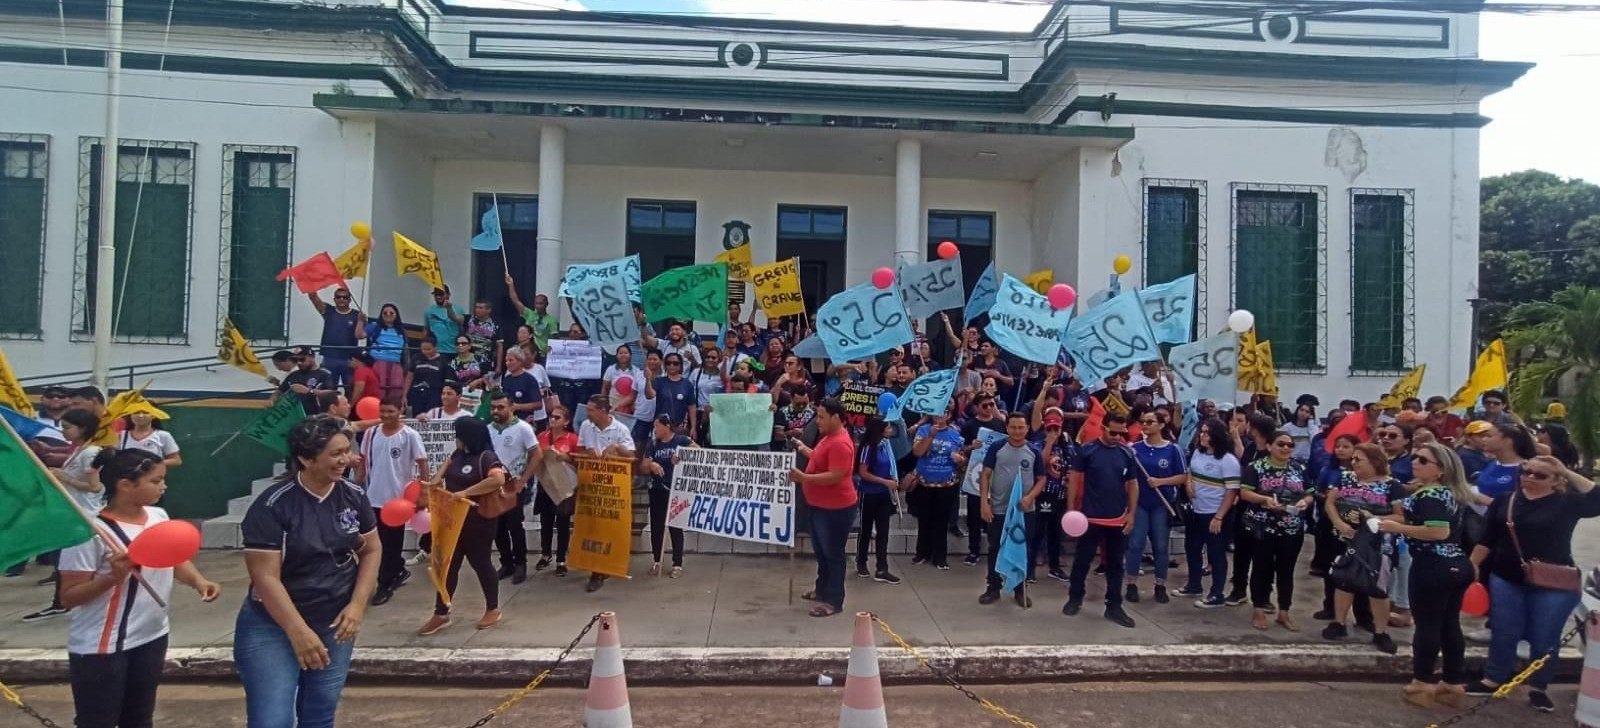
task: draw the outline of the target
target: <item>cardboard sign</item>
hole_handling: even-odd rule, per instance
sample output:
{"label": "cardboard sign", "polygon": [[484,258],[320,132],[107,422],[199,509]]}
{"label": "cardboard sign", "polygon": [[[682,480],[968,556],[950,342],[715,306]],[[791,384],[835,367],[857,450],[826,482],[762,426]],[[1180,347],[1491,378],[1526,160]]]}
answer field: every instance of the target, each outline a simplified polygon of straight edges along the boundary
{"label": "cardboard sign", "polygon": [[695,448],[680,448],[672,479],[667,521],[669,526],[740,540],[788,546],[794,546],[794,490],[787,477],[796,460],[793,452],[758,452]]}
{"label": "cardboard sign", "polygon": [[548,376],[570,379],[599,379],[602,373],[602,348],[588,341],[552,339],[548,342],[550,346],[545,365]]}
{"label": "cardboard sign", "polygon": [[635,254],[604,263],[592,264],[573,264],[568,266],[558,289],[558,298],[572,298],[571,288],[592,276],[601,278],[622,277],[627,290],[629,301],[640,302],[640,290],[642,283],[639,255]]}
{"label": "cardboard sign", "polygon": [[769,316],[784,316],[801,315],[806,313],[798,271],[798,259],[792,258],[767,265],[751,267],[750,274],[760,307]]}
{"label": "cardboard sign", "polygon": [[816,317],[818,333],[831,359],[836,363],[858,361],[911,341],[914,336],[899,293],[895,286],[880,290],[868,282],[841,291],[819,307]]}
{"label": "cardboard sign", "polygon": [[710,395],[710,443],[715,446],[744,446],[771,443],[774,421],[774,415],[770,408],[774,401],[770,394],[760,393],[718,393]]}
{"label": "cardboard sign", "polygon": [[627,578],[631,545],[632,505],[632,461],[624,458],[604,458],[583,457],[575,459],[578,480],[574,521],[571,535],[569,561],[572,569]]}

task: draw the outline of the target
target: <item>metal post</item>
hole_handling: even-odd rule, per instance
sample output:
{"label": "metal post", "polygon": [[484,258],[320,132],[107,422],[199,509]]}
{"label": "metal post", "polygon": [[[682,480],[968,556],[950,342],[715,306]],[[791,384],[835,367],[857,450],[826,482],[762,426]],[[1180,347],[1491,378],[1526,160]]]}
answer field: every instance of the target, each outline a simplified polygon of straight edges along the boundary
{"label": "metal post", "polygon": [[106,111],[106,128],[101,147],[94,322],[93,372],[91,382],[104,392],[110,387],[111,347],[113,332],[113,303],[115,276],[115,212],[119,139],[117,133],[120,107],[120,78],[123,38],[123,0],[107,0],[108,50],[106,56],[107,82]]}

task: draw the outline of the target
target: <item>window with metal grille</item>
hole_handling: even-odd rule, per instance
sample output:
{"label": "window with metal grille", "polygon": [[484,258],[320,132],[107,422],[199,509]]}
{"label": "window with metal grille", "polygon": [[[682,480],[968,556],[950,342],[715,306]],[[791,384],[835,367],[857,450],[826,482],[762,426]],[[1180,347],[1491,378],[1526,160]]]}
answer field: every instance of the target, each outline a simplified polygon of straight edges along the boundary
{"label": "window with metal grille", "polygon": [[1412,307],[1411,283],[1413,279],[1412,246],[1411,192],[1401,190],[1351,190],[1351,372],[1390,373],[1406,369],[1411,365]]}
{"label": "window with metal grille", "polygon": [[[126,140],[119,144],[116,168],[115,261],[112,310],[114,338],[133,343],[186,344],[192,230],[191,219],[194,172],[193,144]],[[80,145],[79,270],[75,314],[75,337],[92,336],[98,266],[101,145],[97,139],[83,138]]]}
{"label": "window with metal grille", "polygon": [[42,337],[41,313],[42,307],[44,231],[48,167],[48,137],[40,135],[0,134],[0,270],[6,271],[6,285],[0,287],[0,338],[37,339]]}
{"label": "window with metal grille", "polygon": [[1145,198],[1142,272],[1145,285],[1164,283],[1189,274],[1196,274],[1196,331],[1205,332],[1206,293],[1206,182],[1202,180],[1145,179]]}
{"label": "window with metal grille", "polygon": [[286,341],[287,335],[289,284],[276,280],[276,274],[291,262],[295,175],[295,149],[284,147],[247,147],[230,145],[224,148],[222,227],[224,248],[220,263],[226,285],[225,296],[227,316],[249,340]]}
{"label": "window with metal grille", "polygon": [[798,257],[802,291],[807,310],[815,311],[820,304],[844,288],[844,280],[847,210],[841,207],[778,205],[778,231],[776,243],[776,260]]}
{"label": "window with metal grille", "polygon": [[1258,339],[1271,341],[1274,363],[1279,370],[1317,370],[1323,367],[1323,310],[1321,274],[1326,216],[1319,187],[1236,185],[1233,214],[1233,293],[1234,307],[1250,310],[1255,316]]}
{"label": "window with metal grille", "polygon": [[640,256],[641,275],[647,280],[666,270],[695,263],[696,206],[694,202],[629,200],[627,204],[627,223],[626,254]]}

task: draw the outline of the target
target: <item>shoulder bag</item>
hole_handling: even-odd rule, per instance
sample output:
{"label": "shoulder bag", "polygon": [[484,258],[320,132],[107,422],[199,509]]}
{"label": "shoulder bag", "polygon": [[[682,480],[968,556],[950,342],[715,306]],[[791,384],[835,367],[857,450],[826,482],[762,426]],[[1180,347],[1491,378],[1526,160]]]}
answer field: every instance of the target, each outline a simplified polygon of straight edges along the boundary
{"label": "shoulder bag", "polygon": [[1514,490],[1507,504],[1506,526],[1514,548],[1521,563],[1527,583],[1536,587],[1578,594],[1582,592],[1582,573],[1575,567],[1527,559],[1523,554],[1513,519],[1514,505],[1518,498],[1518,493]]}
{"label": "shoulder bag", "polygon": [[[476,497],[476,509],[479,516],[488,519],[495,519],[519,506],[519,496],[526,484],[507,471],[504,483],[494,491]],[[480,454],[479,462],[480,472],[487,473],[483,466],[483,455]]]}

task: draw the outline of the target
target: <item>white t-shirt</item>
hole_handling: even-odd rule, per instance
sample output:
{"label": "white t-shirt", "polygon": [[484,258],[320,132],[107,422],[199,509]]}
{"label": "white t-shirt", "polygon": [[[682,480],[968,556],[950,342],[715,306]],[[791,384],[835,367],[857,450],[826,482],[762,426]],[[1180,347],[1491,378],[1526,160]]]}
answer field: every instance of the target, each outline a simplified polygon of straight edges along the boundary
{"label": "white t-shirt", "polygon": [[472,413],[463,408],[458,408],[454,413],[447,413],[440,407],[436,407],[425,412],[423,416],[429,421],[452,421],[464,417],[472,416]]}
{"label": "white t-shirt", "polygon": [[[168,612],[161,607],[131,578],[88,602],[71,610],[68,638],[68,653],[81,655],[110,654],[135,648],[160,638],[169,632]],[[84,543],[61,551],[59,571],[110,574],[110,551],[99,538],[92,538]],[[140,568],[140,573],[162,600],[169,603],[174,577],[174,569]],[[147,528],[170,519],[165,511],[155,507],[145,507],[146,519],[142,526],[117,520],[117,525],[131,541]]]}
{"label": "white t-shirt", "polygon": [[685,361],[682,371],[688,372],[692,364],[697,366],[701,360],[699,344],[686,337],[682,345],[675,345],[669,341],[661,343],[661,352],[663,357],[675,353],[680,355]]}
{"label": "white t-shirt", "polygon": [[491,443],[497,457],[506,469],[508,477],[521,477],[529,458],[529,452],[538,448],[537,436],[532,426],[523,420],[513,418],[511,424],[502,428],[499,423],[490,422]]}
{"label": "white t-shirt", "polygon": [[588,448],[597,454],[612,445],[620,445],[624,451],[630,453],[634,452],[634,444],[629,428],[621,423],[617,418],[613,417],[609,425],[603,429],[598,427],[593,420],[585,420],[579,428],[579,441],[580,447]]}
{"label": "white t-shirt", "polygon": [[646,422],[652,422],[657,412],[655,397],[646,397],[646,378],[641,369],[639,376],[635,381],[635,407],[634,416],[637,421]]}
{"label": "white t-shirt", "polygon": [[138,449],[147,451],[164,459],[178,453],[179,449],[172,435],[166,431],[157,429],[152,431],[150,436],[141,440],[136,438],[129,431],[125,431],[118,437],[118,449]]}
{"label": "white t-shirt", "polygon": [[102,448],[97,446],[87,445],[76,450],[62,466],[62,470],[73,480],[92,482],[101,489],[94,492],[87,492],[68,485],[68,490],[76,501],[91,513],[98,513],[104,506],[104,490],[97,478],[91,471],[93,460]]}
{"label": "white t-shirt", "polygon": [[635,401],[634,416],[637,416],[637,408],[639,400],[643,398],[643,389],[644,375],[642,369],[634,366],[623,370],[614,364],[606,369],[602,377],[603,381],[611,384],[610,403],[615,411],[626,397],[617,391],[617,379],[630,379],[630,393],[635,394]]}
{"label": "white t-shirt", "polygon": [[366,495],[374,508],[380,508],[391,500],[402,497],[407,484],[418,475],[416,460],[428,458],[420,434],[405,424],[393,435],[385,435],[381,425],[367,430],[362,442],[361,451],[367,472]]}
{"label": "white t-shirt", "polygon": [[[551,386],[550,378],[544,365],[536,363],[526,369],[527,372],[532,374],[540,386],[541,396],[550,390]],[[536,421],[546,421],[548,418],[548,412],[543,406],[533,411],[533,419]]]}
{"label": "white t-shirt", "polygon": [[1226,453],[1220,458],[1204,452],[1196,451],[1190,459],[1190,473],[1195,482],[1193,505],[1194,512],[1200,514],[1213,514],[1219,511],[1227,490],[1240,490],[1241,467],[1238,460],[1232,453]]}

